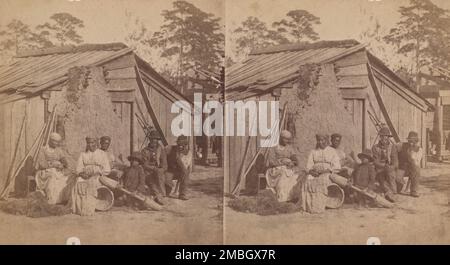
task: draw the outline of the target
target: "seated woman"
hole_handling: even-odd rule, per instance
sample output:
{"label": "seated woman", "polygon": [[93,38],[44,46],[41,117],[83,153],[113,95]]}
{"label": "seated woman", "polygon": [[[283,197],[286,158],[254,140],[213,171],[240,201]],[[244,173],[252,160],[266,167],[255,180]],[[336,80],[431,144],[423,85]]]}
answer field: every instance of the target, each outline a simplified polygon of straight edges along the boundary
{"label": "seated woman", "polygon": [[298,181],[298,155],[291,143],[292,136],[289,131],[285,130],[281,132],[279,145],[269,150],[268,157],[268,169],[266,173],[266,179],[268,187],[273,189],[277,195],[278,201],[283,202],[296,199],[296,194],[294,191],[294,187]]}
{"label": "seated woman", "polygon": [[104,151],[97,149],[97,141],[95,138],[87,137],[86,140],[87,146],[85,152],[81,153],[77,163],[76,172],[78,175],[71,194],[72,212],[83,216],[86,215],[93,215],[95,211],[96,205],[97,188],[101,185],[99,181],[99,177],[108,175],[111,171],[108,159]]}
{"label": "seated woman", "polygon": [[308,157],[306,168],[308,175],[305,181],[302,183],[300,195],[301,199],[301,208],[305,211],[313,213],[319,213],[325,210],[327,199],[328,187],[331,182],[329,176],[340,171],[341,169],[339,158],[336,152],[332,147],[328,146],[328,135],[318,134],[316,136],[317,145],[315,149],[311,151]]}
{"label": "seated woman", "polygon": [[56,133],[51,133],[49,139],[49,143],[40,150],[37,160],[36,167],[37,172],[36,175],[36,186],[37,190],[43,192],[48,200],[48,204],[54,204],[66,202],[68,200],[67,185],[69,177],[62,172],[67,166],[67,161],[64,153],[59,146],[62,139],[60,135]]}

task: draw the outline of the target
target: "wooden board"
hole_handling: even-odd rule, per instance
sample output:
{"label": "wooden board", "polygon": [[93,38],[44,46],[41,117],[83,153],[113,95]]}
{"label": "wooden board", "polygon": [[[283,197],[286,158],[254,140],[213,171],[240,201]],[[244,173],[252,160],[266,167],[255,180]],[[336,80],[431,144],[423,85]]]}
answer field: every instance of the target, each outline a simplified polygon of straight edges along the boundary
{"label": "wooden board", "polygon": [[337,84],[339,88],[363,88],[367,87],[368,83],[368,79],[367,76],[340,76],[342,77],[338,78]]}
{"label": "wooden board", "polygon": [[117,69],[113,70],[105,71],[105,79],[135,79],[136,77],[136,75],[133,67],[128,67],[126,68]]}
{"label": "wooden board", "polygon": [[126,68],[133,67],[136,63],[133,54],[129,54],[118,58],[107,63],[103,65],[104,70],[109,70]]}
{"label": "wooden board", "polygon": [[357,65],[348,66],[344,67],[340,67],[336,68],[337,72],[336,75],[339,76],[353,76],[366,75],[368,74],[366,65],[364,64],[359,64]]}
{"label": "wooden board", "polygon": [[110,91],[111,99],[114,102],[133,102],[134,100],[134,94],[133,92],[134,90],[130,91]]}
{"label": "wooden board", "polygon": [[340,89],[340,93],[344,99],[364,99],[367,97],[367,93],[366,89],[357,88],[349,89],[351,88],[346,88],[344,89]]}
{"label": "wooden board", "polygon": [[352,66],[363,64],[366,64],[368,60],[367,57],[365,50],[363,50],[350,55],[338,60],[334,63],[336,68]]}

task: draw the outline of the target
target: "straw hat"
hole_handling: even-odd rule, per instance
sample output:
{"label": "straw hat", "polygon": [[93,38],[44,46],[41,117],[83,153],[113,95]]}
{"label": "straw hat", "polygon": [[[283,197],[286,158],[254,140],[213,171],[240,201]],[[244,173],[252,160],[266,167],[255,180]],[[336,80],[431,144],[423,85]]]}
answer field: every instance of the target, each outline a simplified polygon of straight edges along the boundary
{"label": "straw hat", "polygon": [[161,139],[161,137],[159,133],[157,132],[159,131],[153,130],[149,133],[149,139],[159,139],[157,140]]}

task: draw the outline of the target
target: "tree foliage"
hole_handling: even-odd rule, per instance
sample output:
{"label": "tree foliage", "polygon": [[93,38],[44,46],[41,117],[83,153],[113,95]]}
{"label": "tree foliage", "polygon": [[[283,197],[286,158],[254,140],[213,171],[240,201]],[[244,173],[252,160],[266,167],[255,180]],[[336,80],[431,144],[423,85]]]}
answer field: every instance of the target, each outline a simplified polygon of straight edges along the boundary
{"label": "tree foliage", "polygon": [[448,16],[448,11],[437,6],[429,0],[410,0],[408,6],[400,6],[399,11],[401,18],[394,28],[390,29],[389,33],[383,39],[389,44],[395,45],[397,52],[412,59],[409,69],[411,74],[416,75],[426,66],[433,65],[438,65],[448,67],[450,60],[450,51],[449,47],[450,43],[450,20]]}
{"label": "tree foliage", "polygon": [[262,47],[310,40],[314,41],[319,39],[319,35],[314,29],[314,25],[320,24],[320,19],[312,14],[305,10],[292,10],[287,13],[285,18],[274,22],[269,26],[258,18],[251,16],[246,18],[237,28],[232,31],[229,38],[233,45],[233,52],[232,56],[227,56],[227,61],[239,61],[243,59],[249,54],[251,50]]}
{"label": "tree foliage", "polygon": [[83,38],[78,32],[79,29],[84,28],[84,24],[82,20],[68,13],[54,13],[50,18],[52,22],[47,22],[36,27],[37,30],[41,30],[40,35],[45,38],[49,41],[53,43],[58,43],[59,45],[74,44],[79,44],[83,42]]}
{"label": "tree foliage", "polygon": [[305,10],[291,10],[286,14],[286,18],[284,18],[279,21],[274,22],[272,25],[286,40],[293,42],[307,41],[310,40],[314,41],[319,39],[319,35],[314,29],[314,25],[321,24],[320,19],[312,14]]}
{"label": "tree foliage", "polygon": [[46,48],[61,44],[62,45],[69,43],[78,44],[84,41],[78,33],[78,29],[84,27],[83,21],[67,13],[56,13],[49,18],[53,21],[39,25],[34,28],[17,19],[13,19],[7,24],[0,28],[0,59],[5,62],[15,56],[19,50],[26,49]]}
{"label": "tree foliage", "polygon": [[217,71],[221,64],[221,57],[223,53],[224,45],[224,34],[221,32],[220,19],[213,14],[207,13],[198,8],[194,5],[185,1],[174,1],[172,10],[163,10],[162,15],[164,19],[164,23],[160,28],[160,30],[154,33],[148,43],[149,45],[157,47],[162,50],[161,57],[170,60],[176,61],[177,66],[177,70],[174,76],[178,85],[183,85],[185,73],[192,68],[199,67],[211,71]]}
{"label": "tree foliage", "polygon": [[283,37],[276,31],[268,28],[266,23],[261,21],[256,17],[250,16],[237,28],[233,32],[235,45],[236,45],[238,56],[244,56],[250,53],[252,49],[259,48],[271,45],[275,45],[285,43],[288,41]]}

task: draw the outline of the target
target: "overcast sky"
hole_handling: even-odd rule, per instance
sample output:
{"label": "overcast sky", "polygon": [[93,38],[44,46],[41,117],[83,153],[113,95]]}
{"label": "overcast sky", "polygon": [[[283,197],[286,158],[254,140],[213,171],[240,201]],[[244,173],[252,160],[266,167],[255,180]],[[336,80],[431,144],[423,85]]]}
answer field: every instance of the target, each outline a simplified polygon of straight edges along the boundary
{"label": "overcast sky", "polygon": [[[8,23],[11,19],[15,18],[19,19],[28,24],[35,25],[45,22],[53,14],[59,12],[68,12],[84,21],[85,28],[79,31],[87,43],[102,43],[123,41],[127,33],[126,25],[127,21],[126,12],[128,12],[142,20],[150,31],[157,31],[163,22],[161,11],[172,8],[172,1],[168,0],[60,0],[0,0],[0,24],[3,25]],[[206,12],[212,13],[219,17],[223,17],[225,9],[223,0],[188,0],[193,4]]]}

